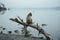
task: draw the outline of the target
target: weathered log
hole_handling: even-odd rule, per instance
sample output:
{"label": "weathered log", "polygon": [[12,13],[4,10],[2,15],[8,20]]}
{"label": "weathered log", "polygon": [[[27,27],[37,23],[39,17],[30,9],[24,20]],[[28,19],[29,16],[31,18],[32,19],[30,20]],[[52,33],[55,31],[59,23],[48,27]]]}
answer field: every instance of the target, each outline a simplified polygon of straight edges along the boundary
{"label": "weathered log", "polygon": [[37,24],[38,25],[34,24],[28,24],[22,21],[23,20],[19,17],[14,19],[12,18],[10,18],[10,20],[18,23],[24,26],[25,27],[25,31],[26,33],[26,28],[29,27],[31,27],[39,31],[39,33],[41,33],[48,39],[46,40],[50,40],[51,39],[46,31],[41,27]]}

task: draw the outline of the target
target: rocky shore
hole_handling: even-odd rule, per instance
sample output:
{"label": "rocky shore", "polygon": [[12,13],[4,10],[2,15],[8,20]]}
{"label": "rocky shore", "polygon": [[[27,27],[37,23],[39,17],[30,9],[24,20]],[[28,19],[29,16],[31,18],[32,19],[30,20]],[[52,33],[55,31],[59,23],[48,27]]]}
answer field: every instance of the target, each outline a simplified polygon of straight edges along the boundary
{"label": "rocky shore", "polygon": [[26,37],[22,35],[18,35],[10,34],[0,34],[0,40],[45,40],[47,39],[42,39],[39,37]]}

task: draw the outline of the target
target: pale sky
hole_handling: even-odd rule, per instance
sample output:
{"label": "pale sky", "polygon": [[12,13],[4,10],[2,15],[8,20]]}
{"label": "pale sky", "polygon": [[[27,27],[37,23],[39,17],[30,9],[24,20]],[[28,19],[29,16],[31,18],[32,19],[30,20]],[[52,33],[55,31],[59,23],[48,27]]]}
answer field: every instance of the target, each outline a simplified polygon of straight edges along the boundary
{"label": "pale sky", "polygon": [[4,3],[7,7],[12,7],[16,8],[14,7],[21,8],[27,8],[31,7],[34,8],[47,7],[59,7],[60,6],[59,3],[60,5],[60,0],[0,0],[0,2]]}

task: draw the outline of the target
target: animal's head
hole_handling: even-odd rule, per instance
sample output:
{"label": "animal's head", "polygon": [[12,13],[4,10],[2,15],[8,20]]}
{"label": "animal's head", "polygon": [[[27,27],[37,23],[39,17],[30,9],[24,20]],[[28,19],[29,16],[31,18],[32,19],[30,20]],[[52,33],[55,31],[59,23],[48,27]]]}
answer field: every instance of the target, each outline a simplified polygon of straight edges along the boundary
{"label": "animal's head", "polygon": [[31,16],[32,16],[32,15],[31,11],[28,15]]}

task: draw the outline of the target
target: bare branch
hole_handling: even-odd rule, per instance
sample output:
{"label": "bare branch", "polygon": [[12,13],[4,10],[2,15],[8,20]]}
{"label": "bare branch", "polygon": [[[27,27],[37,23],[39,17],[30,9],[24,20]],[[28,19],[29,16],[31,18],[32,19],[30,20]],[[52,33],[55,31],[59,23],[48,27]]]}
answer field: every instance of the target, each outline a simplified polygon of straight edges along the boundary
{"label": "bare branch", "polygon": [[13,19],[14,18],[10,18],[10,20],[16,22],[20,24],[22,24],[17,18]]}
{"label": "bare branch", "polygon": [[[34,24],[28,24],[24,22],[20,21],[16,18],[15,19],[11,18],[10,19],[10,20],[18,23],[24,26],[25,28],[25,34],[26,32],[27,25],[29,27],[31,27],[39,31],[39,33],[42,33],[46,38],[50,40],[50,38],[48,34],[47,35],[47,31],[46,33],[45,30],[37,24],[38,25]],[[22,19],[18,17],[20,20]]]}
{"label": "bare branch", "polygon": [[19,16],[17,16],[21,21],[22,22],[23,22],[23,18],[22,20]]}

